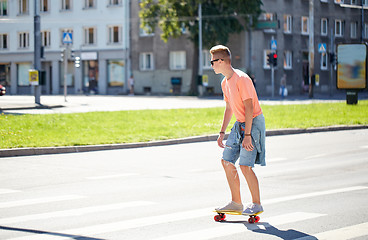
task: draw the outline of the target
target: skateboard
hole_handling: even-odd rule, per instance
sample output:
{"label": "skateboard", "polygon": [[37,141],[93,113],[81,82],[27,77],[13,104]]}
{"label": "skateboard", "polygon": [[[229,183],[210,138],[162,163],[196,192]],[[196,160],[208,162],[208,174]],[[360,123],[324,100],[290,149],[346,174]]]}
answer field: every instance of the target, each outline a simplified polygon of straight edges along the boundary
{"label": "skateboard", "polygon": [[[220,222],[225,221],[226,218],[226,214],[233,215],[242,215],[242,212],[238,212],[224,211],[219,211],[213,210],[218,214],[214,216],[214,220],[217,222]],[[260,217],[258,215],[262,213],[263,212],[258,212],[258,213],[250,215],[249,216],[248,222],[252,224],[260,221]]]}

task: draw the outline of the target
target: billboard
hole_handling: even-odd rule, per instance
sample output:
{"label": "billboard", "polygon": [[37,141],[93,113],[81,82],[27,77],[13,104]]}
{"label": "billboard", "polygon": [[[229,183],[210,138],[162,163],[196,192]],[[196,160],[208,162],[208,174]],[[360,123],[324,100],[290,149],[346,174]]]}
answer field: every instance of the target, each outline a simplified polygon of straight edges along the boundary
{"label": "billboard", "polygon": [[364,44],[341,44],[337,46],[337,89],[365,89],[367,86],[367,46]]}

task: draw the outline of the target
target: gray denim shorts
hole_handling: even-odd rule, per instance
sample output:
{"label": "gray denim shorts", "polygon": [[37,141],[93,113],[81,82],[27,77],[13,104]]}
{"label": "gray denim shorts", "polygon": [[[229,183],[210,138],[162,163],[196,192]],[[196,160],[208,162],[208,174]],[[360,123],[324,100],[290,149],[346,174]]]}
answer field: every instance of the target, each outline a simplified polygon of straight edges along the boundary
{"label": "gray denim shorts", "polygon": [[256,146],[259,146],[260,138],[260,134],[257,134],[253,126],[259,124],[260,121],[264,121],[263,113],[253,119],[252,129],[251,136],[252,140],[252,144],[255,148],[251,151],[248,151],[242,147],[242,142],[244,138],[244,131],[245,123],[235,122],[234,126],[233,126],[226,142],[226,146],[224,150],[222,159],[233,164],[235,164],[239,158],[239,165],[254,167],[258,151]]}

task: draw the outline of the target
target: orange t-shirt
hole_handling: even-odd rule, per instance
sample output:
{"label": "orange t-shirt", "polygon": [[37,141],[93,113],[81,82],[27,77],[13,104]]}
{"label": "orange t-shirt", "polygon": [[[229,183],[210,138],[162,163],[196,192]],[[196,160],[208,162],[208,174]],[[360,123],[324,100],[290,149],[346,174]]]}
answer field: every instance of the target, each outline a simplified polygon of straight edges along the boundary
{"label": "orange t-shirt", "polygon": [[245,107],[243,101],[248,99],[252,99],[253,107],[253,118],[257,117],[258,115],[262,114],[262,110],[260,106],[257,94],[251,79],[247,74],[238,69],[234,69],[235,71],[232,77],[229,79],[224,78],[221,83],[221,85],[225,101],[229,103],[234,114],[238,122],[245,122]]}

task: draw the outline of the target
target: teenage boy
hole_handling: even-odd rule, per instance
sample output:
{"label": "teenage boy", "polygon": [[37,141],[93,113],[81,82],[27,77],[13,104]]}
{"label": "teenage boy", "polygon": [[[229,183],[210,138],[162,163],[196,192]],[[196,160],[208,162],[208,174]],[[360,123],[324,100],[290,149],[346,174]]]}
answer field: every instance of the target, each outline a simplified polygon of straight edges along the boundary
{"label": "teenage boy", "polygon": [[[252,169],[255,163],[265,167],[265,122],[254,86],[250,77],[240,70],[233,68],[231,64],[231,52],[226,46],[218,45],[210,49],[211,57],[211,64],[213,69],[216,74],[222,74],[224,77],[221,83],[223,93],[226,104],[222,125],[217,142],[220,148],[224,148],[223,152],[222,163],[231,192],[232,201],[225,206],[215,209],[220,212],[223,211],[240,212],[244,215],[251,215],[263,212],[263,208],[261,204],[258,179]],[[252,203],[243,209],[240,190],[240,183],[238,173],[235,164],[238,159],[241,170],[247,182],[252,198]],[[234,113],[236,121],[231,131],[225,145],[223,142],[226,129]]]}

